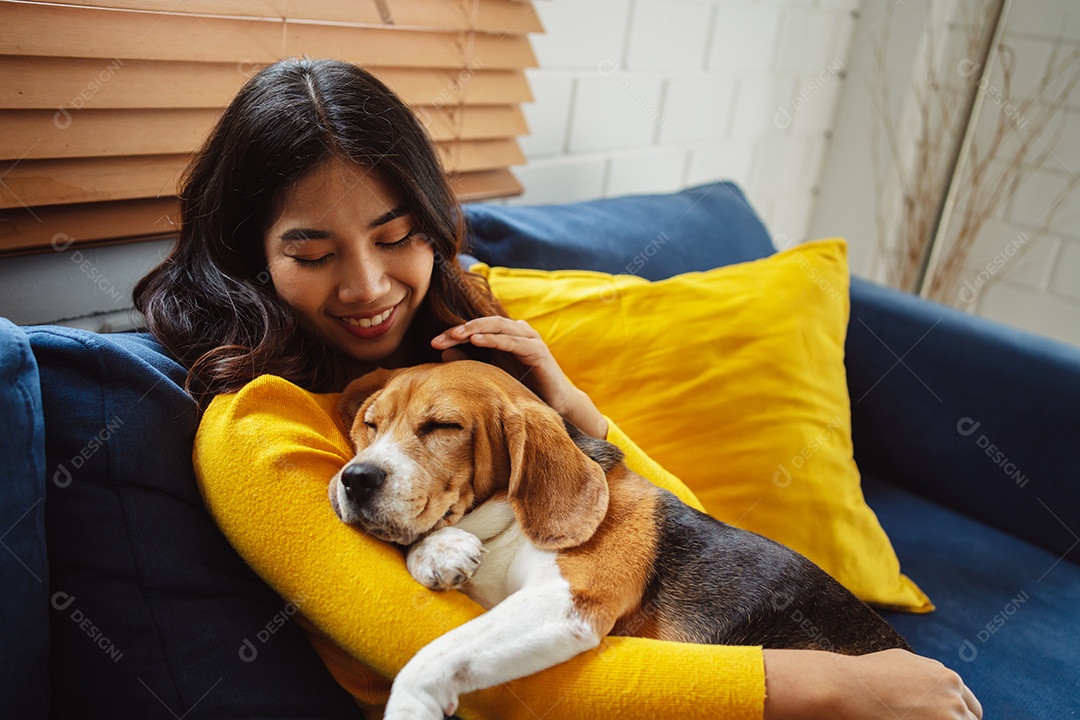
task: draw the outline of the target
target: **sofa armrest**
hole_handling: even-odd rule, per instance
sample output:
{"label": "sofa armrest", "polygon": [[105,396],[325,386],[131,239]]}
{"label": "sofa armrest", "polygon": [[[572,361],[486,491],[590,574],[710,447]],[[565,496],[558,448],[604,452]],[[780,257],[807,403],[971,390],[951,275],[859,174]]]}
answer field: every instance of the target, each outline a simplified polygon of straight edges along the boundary
{"label": "sofa armrest", "polygon": [[879,477],[1078,562],[1080,558],[1080,458],[1074,447],[1080,431],[1080,350],[853,277],[851,314],[846,345],[846,366],[851,399],[855,458],[863,473]]}

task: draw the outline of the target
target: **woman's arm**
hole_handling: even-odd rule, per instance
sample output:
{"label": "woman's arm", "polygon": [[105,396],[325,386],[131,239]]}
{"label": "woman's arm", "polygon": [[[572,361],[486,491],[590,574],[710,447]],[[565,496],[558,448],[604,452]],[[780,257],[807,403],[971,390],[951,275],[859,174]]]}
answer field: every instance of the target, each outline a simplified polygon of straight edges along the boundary
{"label": "woman's arm", "polygon": [[[218,397],[207,410],[195,441],[195,468],[208,509],[238,552],[278,593],[296,604],[305,617],[345,650],[384,678],[392,678],[421,647],[440,635],[482,613],[481,608],[459,592],[432,592],[418,585],[407,573],[401,551],[343,524],[332,511],[326,494],[329,480],[353,454],[336,417],[333,396],[312,395],[279,378],[263,377],[249,384],[238,394]],[[538,716],[588,720],[602,717],[651,718],[677,710],[680,718],[761,718],[764,704],[764,668],[761,648],[689,645],[634,638],[606,638],[599,648],[535,675],[462,697],[461,717],[534,720]],[[316,640],[314,644],[340,681],[370,703],[384,702],[386,685],[373,684],[368,668],[344,663],[328,644]]]}

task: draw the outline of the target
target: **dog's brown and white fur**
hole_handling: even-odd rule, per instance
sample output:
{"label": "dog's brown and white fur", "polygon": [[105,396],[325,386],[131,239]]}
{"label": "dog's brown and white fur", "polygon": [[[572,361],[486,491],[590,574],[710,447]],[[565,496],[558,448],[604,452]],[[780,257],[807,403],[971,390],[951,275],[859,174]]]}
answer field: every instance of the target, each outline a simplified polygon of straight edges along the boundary
{"label": "dog's brown and white fur", "polygon": [[691,508],[628,469],[614,445],[582,435],[512,377],[492,366],[471,360],[372,373],[349,385],[340,402],[357,454],[329,483],[330,502],[340,519],[377,537],[407,547],[408,571],[424,586],[437,590],[458,588],[489,611],[439,638],[420,650],[395,679],[385,719],[438,718],[454,713],[460,695],[540,671],[594,647],[609,633],[689,642],[825,649],[856,655],[908,644],[880,617],[807,559],[761,536],[733,528]]}

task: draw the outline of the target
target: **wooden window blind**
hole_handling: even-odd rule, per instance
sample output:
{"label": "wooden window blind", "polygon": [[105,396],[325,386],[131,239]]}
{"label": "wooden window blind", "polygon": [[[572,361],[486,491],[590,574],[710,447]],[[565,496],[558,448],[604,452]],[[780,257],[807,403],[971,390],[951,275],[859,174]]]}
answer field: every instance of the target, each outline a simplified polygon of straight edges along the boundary
{"label": "wooden window blind", "polygon": [[543,30],[531,4],[514,0],[70,0],[66,2],[0,0],[0,213],[0,254],[42,252],[61,246],[126,242],[176,234],[177,181],[219,114],[251,74],[280,58],[299,55],[346,60],[369,69],[403,98],[426,125],[459,198],[466,201],[519,194],[523,190],[508,168],[525,162],[516,137],[529,132],[519,105],[532,99],[523,70],[537,64],[526,34]]}

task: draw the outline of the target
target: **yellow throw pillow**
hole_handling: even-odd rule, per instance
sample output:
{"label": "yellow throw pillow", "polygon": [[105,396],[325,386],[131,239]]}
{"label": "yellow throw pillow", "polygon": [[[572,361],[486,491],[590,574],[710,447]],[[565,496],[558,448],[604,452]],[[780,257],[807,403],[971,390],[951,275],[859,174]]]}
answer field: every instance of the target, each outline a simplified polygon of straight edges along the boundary
{"label": "yellow throw pillow", "polygon": [[695,491],[709,513],[726,522],[767,536],[806,555],[865,601],[886,607],[924,613],[934,609],[926,595],[902,573],[891,543],[863,497],[852,450],[850,408],[843,357],[849,307],[846,243],[840,238],[807,243],[761,260],[651,282],[632,276],[582,271],[539,271],[475,265],[471,270],[485,276],[511,317],[528,321],[544,338],[565,373],[649,455]]}

